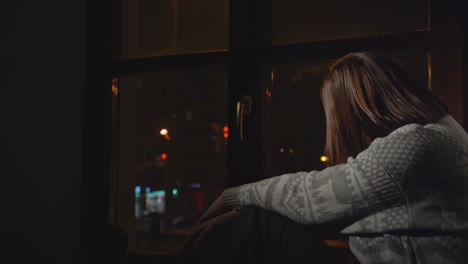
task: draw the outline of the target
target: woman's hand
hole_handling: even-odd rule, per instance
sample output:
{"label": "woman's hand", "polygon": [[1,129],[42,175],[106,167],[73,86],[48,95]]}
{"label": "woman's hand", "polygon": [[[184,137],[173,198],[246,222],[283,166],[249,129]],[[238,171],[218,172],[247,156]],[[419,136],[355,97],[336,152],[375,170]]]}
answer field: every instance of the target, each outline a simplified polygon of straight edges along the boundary
{"label": "woman's hand", "polygon": [[202,222],[208,221],[210,219],[214,217],[222,214],[229,211],[229,210],[224,204],[221,198],[222,197],[220,197],[215,200],[199,219],[194,226],[194,230],[196,230]]}
{"label": "woman's hand", "polygon": [[238,213],[238,211],[230,212],[225,206],[220,196],[219,198],[214,201],[198,220],[194,226],[191,234],[185,241],[185,246],[192,240],[196,238],[198,242],[204,235],[215,227],[225,222],[230,218]]}
{"label": "woman's hand", "polygon": [[213,217],[210,219],[206,221],[202,222],[195,226],[194,230],[190,236],[187,241],[189,241],[193,239],[195,239],[195,243],[199,242],[205,235],[214,229],[222,225],[232,218],[233,217],[238,215],[240,211],[236,210],[233,210],[226,213]]}

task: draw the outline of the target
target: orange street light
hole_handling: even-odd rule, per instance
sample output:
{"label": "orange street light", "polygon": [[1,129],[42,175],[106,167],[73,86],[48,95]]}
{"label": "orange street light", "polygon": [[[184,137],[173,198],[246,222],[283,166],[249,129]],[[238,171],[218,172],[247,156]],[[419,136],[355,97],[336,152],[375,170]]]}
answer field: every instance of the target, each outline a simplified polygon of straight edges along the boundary
{"label": "orange street light", "polygon": [[169,141],[171,140],[167,129],[165,128],[164,128],[160,130],[160,135],[164,136],[165,139]]}

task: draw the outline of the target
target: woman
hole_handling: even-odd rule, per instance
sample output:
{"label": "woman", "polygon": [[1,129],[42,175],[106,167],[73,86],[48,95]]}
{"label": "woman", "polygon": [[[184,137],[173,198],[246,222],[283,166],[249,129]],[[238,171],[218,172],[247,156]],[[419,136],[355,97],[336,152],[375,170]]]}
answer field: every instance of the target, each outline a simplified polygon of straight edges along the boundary
{"label": "woman", "polygon": [[[402,70],[388,59],[372,53],[360,52],[346,55],[333,65],[324,81],[321,93],[326,116],[326,140],[325,151],[330,160],[329,167],[321,171],[291,173],[225,190],[220,198],[215,201],[196,224],[192,238],[201,243],[189,245],[182,255],[189,256],[204,254],[241,256],[239,261],[262,261],[270,255],[270,261],[295,258],[291,262],[317,263],[317,258],[333,255],[327,246],[320,243],[320,229],[348,236],[352,253],[361,263],[468,263],[468,239],[464,236],[468,226],[468,135],[463,129],[447,112],[446,105],[425,89],[417,88]],[[258,233],[258,229],[266,229],[253,237],[245,236],[238,240],[246,226]],[[209,250],[216,247],[217,241],[221,242],[223,250]],[[249,206],[246,212],[232,209]],[[283,243],[294,243],[294,247],[281,246]],[[271,218],[278,223],[268,227]],[[308,235],[313,246],[302,246],[308,243]],[[272,244],[265,247],[262,243]]]}

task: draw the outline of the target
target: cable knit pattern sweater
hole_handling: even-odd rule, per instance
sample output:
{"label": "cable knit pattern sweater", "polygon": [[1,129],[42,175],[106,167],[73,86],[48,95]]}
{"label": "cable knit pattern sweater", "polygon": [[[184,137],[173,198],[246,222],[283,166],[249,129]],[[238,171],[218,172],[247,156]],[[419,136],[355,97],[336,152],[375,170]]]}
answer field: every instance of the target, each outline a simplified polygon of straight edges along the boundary
{"label": "cable knit pattern sweater", "polygon": [[281,175],[257,182],[225,190],[222,195],[223,202],[230,207],[249,205],[258,206],[278,213],[302,224],[314,224],[338,221],[344,224],[340,232],[349,235],[351,250],[361,263],[468,263],[468,237],[464,235],[468,229],[468,133],[448,114],[436,122],[427,125],[411,124],[400,127],[387,136],[373,140],[369,147],[354,157],[348,157],[347,163],[329,167],[321,171],[301,172]]}

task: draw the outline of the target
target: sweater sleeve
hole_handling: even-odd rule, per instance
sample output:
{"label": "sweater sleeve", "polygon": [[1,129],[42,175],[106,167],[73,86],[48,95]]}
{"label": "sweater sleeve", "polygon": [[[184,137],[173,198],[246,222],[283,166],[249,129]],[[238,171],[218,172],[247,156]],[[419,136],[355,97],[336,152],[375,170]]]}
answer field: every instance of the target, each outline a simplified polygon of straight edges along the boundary
{"label": "sweater sleeve", "polygon": [[379,138],[373,141],[369,148],[358,154],[356,158],[348,157],[347,163],[329,167],[321,171],[301,172],[281,175],[257,182],[225,190],[222,195],[223,202],[230,207],[246,205],[255,205],[281,214],[299,223],[306,224],[322,223],[333,220],[345,220],[359,214],[370,214],[388,207],[404,204],[406,199],[402,187],[408,174],[411,174],[424,155],[424,144],[421,139],[418,127],[390,135],[384,138]]}

